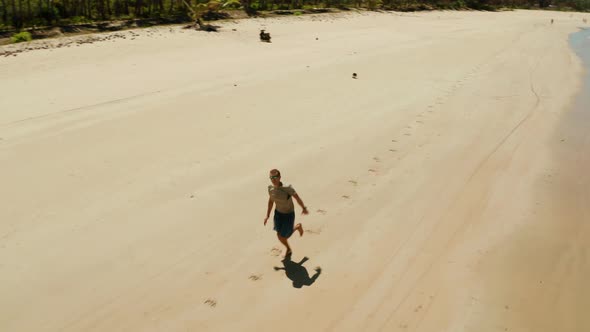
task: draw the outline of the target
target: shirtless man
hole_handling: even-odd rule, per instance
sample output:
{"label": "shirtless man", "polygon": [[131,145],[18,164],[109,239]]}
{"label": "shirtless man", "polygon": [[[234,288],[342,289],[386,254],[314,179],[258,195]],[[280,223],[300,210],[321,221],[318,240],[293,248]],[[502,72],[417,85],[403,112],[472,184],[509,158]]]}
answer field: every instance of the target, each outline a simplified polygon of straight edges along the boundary
{"label": "shirtless man", "polygon": [[286,252],[285,257],[291,255],[292,251],[287,239],[297,230],[302,237],[303,229],[301,223],[294,225],[295,215],[293,197],[302,208],[302,214],[307,215],[308,211],[301,199],[292,186],[282,186],[280,170],[272,169],[269,176],[272,184],[268,186],[268,191],[269,197],[266,217],[263,224],[266,225],[273,207],[275,204],[274,223],[274,229],[280,242],[286,247]]}

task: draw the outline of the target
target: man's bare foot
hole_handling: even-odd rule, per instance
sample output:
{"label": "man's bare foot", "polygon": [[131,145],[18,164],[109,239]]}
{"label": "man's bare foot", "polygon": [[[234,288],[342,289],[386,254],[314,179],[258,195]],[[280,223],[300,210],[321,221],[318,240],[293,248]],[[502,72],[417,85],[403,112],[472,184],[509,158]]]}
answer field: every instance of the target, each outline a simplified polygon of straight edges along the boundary
{"label": "man's bare foot", "polygon": [[295,227],[296,231],[297,229],[300,235],[300,237],[302,236],[304,231],[301,223],[298,223]]}

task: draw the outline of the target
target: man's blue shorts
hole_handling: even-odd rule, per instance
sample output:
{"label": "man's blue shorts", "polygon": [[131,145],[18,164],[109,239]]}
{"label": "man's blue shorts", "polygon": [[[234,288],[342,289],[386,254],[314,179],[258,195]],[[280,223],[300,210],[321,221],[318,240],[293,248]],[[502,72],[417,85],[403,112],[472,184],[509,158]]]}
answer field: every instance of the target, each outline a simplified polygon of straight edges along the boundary
{"label": "man's blue shorts", "polygon": [[289,238],[292,234],[294,230],[295,212],[285,214],[278,212],[275,208],[274,221],[274,230],[278,232],[279,235],[285,238]]}

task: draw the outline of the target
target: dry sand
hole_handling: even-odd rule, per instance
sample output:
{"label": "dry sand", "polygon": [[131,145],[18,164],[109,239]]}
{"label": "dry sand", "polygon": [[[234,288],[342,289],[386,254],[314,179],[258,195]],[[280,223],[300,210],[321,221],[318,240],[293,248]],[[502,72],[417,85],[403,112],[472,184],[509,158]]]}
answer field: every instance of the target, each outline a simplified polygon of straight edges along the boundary
{"label": "dry sand", "polygon": [[[164,27],[118,33],[128,36],[101,42],[38,50],[0,58],[0,202],[0,330],[9,332],[42,331],[482,331],[590,332],[589,168],[590,164],[588,118],[568,114],[584,70],[566,40],[588,14],[520,11],[504,12],[357,13],[224,22],[222,32],[214,34]],[[271,226],[262,227],[267,201],[268,169],[282,169],[284,182],[292,183],[312,212],[307,216],[296,216],[308,233],[292,239],[294,254],[286,276],[279,254],[279,246]],[[271,45],[257,41],[259,28],[266,28],[274,37]],[[317,265],[322,271],[310,286],[293,287],[310,281]],[[72,42],[72,38],[37,42],[54,45]],[[5,51],[25,46],[5,46]]]}

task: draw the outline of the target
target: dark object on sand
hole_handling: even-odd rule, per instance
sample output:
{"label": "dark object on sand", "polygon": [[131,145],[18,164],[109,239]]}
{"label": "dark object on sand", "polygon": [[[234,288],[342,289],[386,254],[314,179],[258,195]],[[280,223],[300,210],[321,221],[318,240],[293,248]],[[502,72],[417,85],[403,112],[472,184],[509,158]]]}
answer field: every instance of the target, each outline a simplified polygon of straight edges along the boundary
{"label": "dark object on sand", "polygon": [[295,262],[291,260],[291,256],[289,253],[282,261],[284,267],[274,267],[274,271],[284,270],[286,275],[292,282],[292,286],[295,288],[301,288],[304,286],[312,286],[318,278],[322,272],[321,266],[314,268],[315,273],[310,277],[306,267],[302,265],[310,259],[307,257],[305,257],[299,262]]}
{"label": "dark object on sand", "polygon": [[195,22],[194,27],[195,25],[196,30],[198,30],[210,32],[217,32],[218,26],[216,26],[209,24],[203,24],[200,18],[198,18]]}
{"label": "dark object on sand", "polygon": [[261,30],[260,33],[260,39],[262,42],[266,42],[270,43],[271,42],[271,38],[270,33],[265,32],[265,30]]}
{"label": "dark object on sand", "polygon": [[353,79],[357,79],[357,73],[353,73],[352,76]]}

